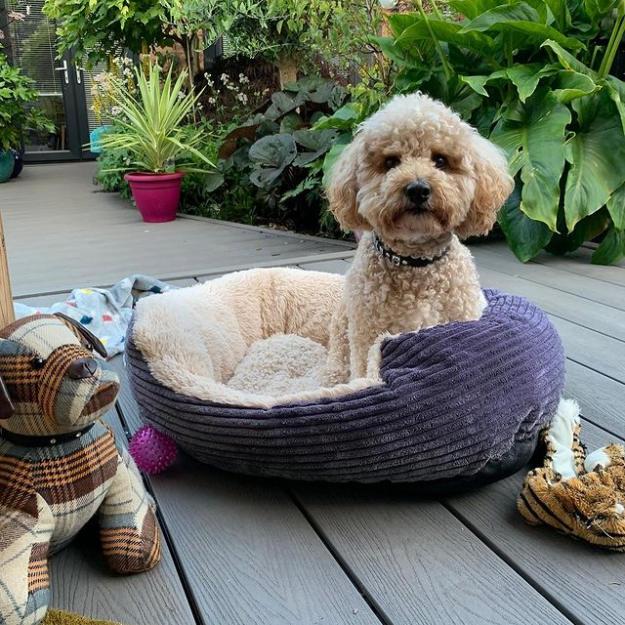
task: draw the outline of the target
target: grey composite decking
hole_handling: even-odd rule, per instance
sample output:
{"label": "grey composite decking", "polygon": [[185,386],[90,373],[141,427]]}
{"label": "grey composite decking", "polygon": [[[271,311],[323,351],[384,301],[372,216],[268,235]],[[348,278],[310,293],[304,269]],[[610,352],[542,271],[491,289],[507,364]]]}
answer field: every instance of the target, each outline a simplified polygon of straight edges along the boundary
{"label": "grey composite decking", "polygon": [[[164,560],[153,572],[126,578],[115,577],[106,570],[92,526],[52,562],[54,605],[82,613],[136,625],[330,624],[397,625],[557,624],[614,625],[625,621],[625,555],[600,552],[547,530],[526,526],[514,508],[523,473],[466,495],[423,501],[406,492],[377,488],[288,483],[226,474],[182,456],[168,472],[147,481],[160,506],[159,517],[165,539]],[[169,225],[153,238],[140,239],[143,256],[132,245],[142,226],[133,221],[134,235],[128,235],[130,213],[111,197],[96,195],[112,209],[97,222],[109,237],[89,243],[99,249],[93,258],[113,254],[114,263],[104,271],[88,263],[70,267],[70,240],[54,228],[55,248],[38,252],[36,272],[26,252],[14,248],[15,239],[27,249],[37,245],[42,230],[21,227],[15,200],[7,205],[0,186],[0,209],[4,215],[14,288],[25,303],[51,303],[72,287],[110,283],[130,273],[145,272],[164,278],[176,277],[183,287],[239,267],[273,264],[344,273],[353,255],[349,246],[221,224],[186,220]],[[589,265],[587,249],[565,259],[542,255],[534,262],[521,266],[501,243],[488,243],[472,247],[484,284],[527,296],[547,311],[561,334],[568,358],[567,394],[580,400],[584,417],[583,439],[592,448],[625,438],[625,266],[601,268]],[[141,424],[126,382],[110,420],[122,440]],[[56,197],[57,224],[69,222],[73,206],[61,206]],[[68,190],[69,198],[85,197],[84,181]],[[219,254],[202,249],[201,240],[220,245]],[[12,188],[20,206],[29,206],[28,196]],[[110,363],[125,379],[124,365],[119,357]],[[33,168],[31,176],[48,176],[51,168]],[[180,239],[177,229],[193,225]],[[185,250],[184,236],[195,237]],[[49,296],[27,297],[56,291]]]}

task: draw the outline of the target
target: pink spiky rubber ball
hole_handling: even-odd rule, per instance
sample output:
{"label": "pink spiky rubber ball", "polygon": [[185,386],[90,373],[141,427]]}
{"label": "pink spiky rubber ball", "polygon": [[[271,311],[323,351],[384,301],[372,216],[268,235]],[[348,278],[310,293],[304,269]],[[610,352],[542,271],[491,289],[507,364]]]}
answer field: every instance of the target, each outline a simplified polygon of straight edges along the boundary
{"label": "pink spiky rubber ball", "polygon": [[144,472],[150,474],[156,474],[165,470],[170,467],[176,457],[177,449],[176,443],[173,439],[157,430],[150,425],[146,425],[139,429],[131,439],[129,447],[130,453],[139,469]]}

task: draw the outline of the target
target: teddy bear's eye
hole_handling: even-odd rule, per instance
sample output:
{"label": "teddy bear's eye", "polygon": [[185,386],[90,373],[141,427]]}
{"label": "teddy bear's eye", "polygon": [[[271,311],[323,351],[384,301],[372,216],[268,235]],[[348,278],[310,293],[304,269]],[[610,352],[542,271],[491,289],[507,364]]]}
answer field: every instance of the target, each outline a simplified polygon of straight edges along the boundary
{"label": "teddy bear's eye", "polygon": [[390,170],[396,167],[400,164],[400,160],[398,157],[390,156],[392,157],[387,157],[384,162],[384,165],[387,170]]}
{"label": "teddy bear's eye", "polygon": [[31,360],[31,365],[33,369],[38,370],[43,368],[45,364],[45,360],[42,357],[39,356],[35,357]]}
{"label": "teddy bear's eye", "polygon": [[447,168],[448,164],[448,162],[446,158],[442,155],[438,154],[434,154],[432,157],[434,164],[437,169],[443,169]]}

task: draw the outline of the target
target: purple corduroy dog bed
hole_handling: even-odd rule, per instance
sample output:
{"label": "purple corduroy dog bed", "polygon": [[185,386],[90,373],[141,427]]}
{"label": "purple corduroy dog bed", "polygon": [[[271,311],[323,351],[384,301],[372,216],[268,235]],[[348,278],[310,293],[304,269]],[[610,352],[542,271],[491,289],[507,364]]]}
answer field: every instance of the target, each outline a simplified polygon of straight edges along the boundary
{"label": "purple corduroy dog bed", "polygon": [[487,307],[480,321],[451,323],[391,338],[382,343],[381,384],[336,397],[263,408],[219,403],[180,394],[156,379],[133,337],[135,320],[130,328],[126,350],[129,377],[142,419],[173,438],[192,457],[225,470],[247,474],[293,479],[338,482],[375,482],[418,483],[438,489],[466,488],[500,479],[520,469],[532,457],[540,430],[554,414],[564,386],[565,362],[561,341],[554,327],[542,311],[524,298],[486,289]]}

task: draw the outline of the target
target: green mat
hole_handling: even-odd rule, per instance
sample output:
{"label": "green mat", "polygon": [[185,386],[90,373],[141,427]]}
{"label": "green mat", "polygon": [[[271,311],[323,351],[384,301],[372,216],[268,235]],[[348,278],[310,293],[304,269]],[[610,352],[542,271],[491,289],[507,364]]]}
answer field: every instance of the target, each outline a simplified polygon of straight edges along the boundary
{"label": "green mat", "polygon": [[75,614],[52,609],[47,612],[46,618],[42,621],[41,625],[121,625],[123,624],[102,620],[96,620],[88,618]]}

